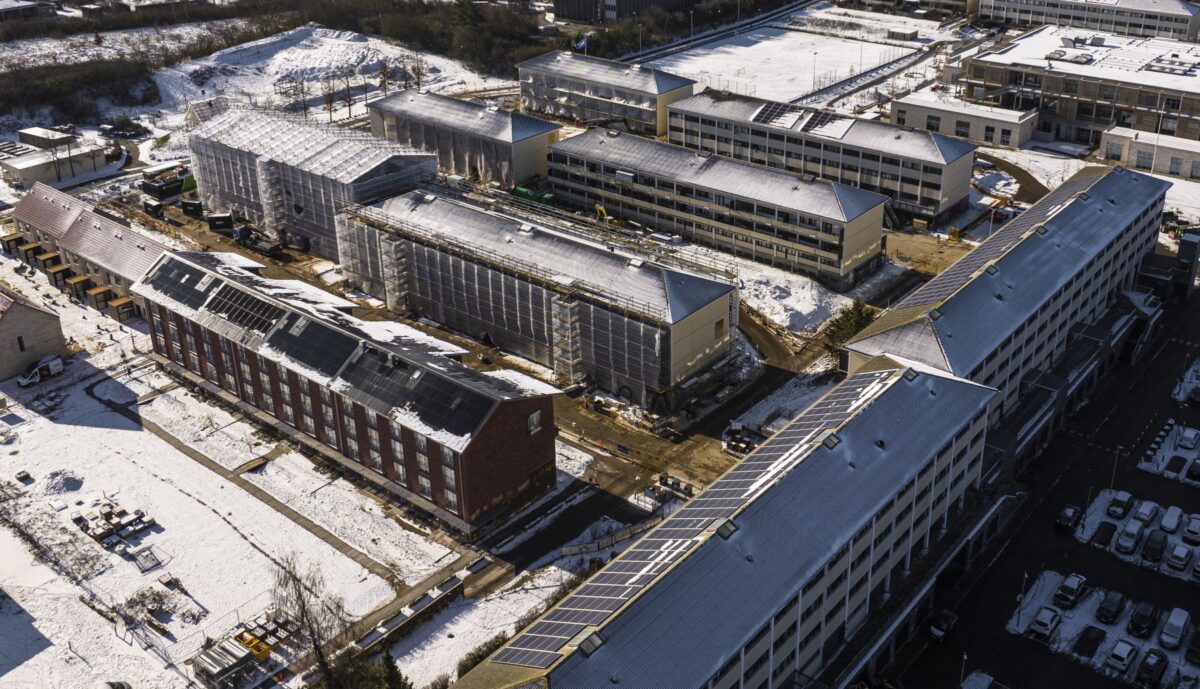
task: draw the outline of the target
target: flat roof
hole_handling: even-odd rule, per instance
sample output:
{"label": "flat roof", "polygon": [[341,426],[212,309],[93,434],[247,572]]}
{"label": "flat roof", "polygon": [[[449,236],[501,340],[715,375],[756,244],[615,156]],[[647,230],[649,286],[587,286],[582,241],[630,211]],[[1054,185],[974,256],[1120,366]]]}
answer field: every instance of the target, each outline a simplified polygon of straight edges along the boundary
{"label": "flat roof", "polygon": [[684,147],[604,129],[592,129],[551,146],[552,151],[597,161],[627,171],[657,176],[706,189],[842,222],[850,221],[884,204],[888,200],[884,196],[839,183],[791,173],[717,155],[702,153]]}
{"label": "flat roof", "polygon": [[371,102],[369,109],[465,132],[480,137],[508,143],[515,143],[562,129],[560,125],[509,110],[505,110],[484,104],[443,95],[408,89]]}
{"label": "flat roof", "polygon": [[975,152],[976,146],[951,137],[920,129],[902,127],[819,109],[709,89],[701,93],[670,104],[668,110],[749,123],[802,134],[834,143],[841,143],[921,161],[945,164]]}
{"label": "flat roof", "polygon": [[1200,93],[1200,44],[1162,38],[1125,36],[1079,28],[1047,25],[1023,34],[1005,46],[981,53],[972,60],[987,64],[1036,68],[1048,73],[1091,78],[1136,86],[1161,88],[1189,93]]}
{"label": "flat roof", "polygon": [[517,64],[518,69],[531,69],[590,82],[604,84],[627,90],[657,95],[695,84],[694,80],[655,68],[584,55],[567,51],[553,51]]}
{"label": "flat roof", "polygon": [[42,127],[35,126],[18,130],[18,134],[26,134],[43,138],[55,140],[60,140],[73,139],[74,135]]}
{"label": "flat roof", "polygon": [[1171,150],[1177,150],[1200,153],[1200,141],[1193,140],[1164,134],[1160,134],[1113,126],[1104,132],[1105,136],[1114,136]]}
{"label": "flat roof", "polygon": [[5,159],[0,159],[0,165],[14,170],[22,170],[36,168],[58,160],[60,165],[65,164],[68,158],[73,159],[84,156],[90,156],[105,149],[101,144],[84,142],[70,146],[59,146],[52,149],[38,149],[13,158]]}
{"label": "flat roof", "polygon": [[1020,124],[1037,117],[1037,110],[1023,111],[987,105],[971,103],[960,99],[948,92],[925,89],[913,92],[893,102],[900,105],[910,104],[916,106],[946,112],[981,117],[1001,122]]}
{"label": "flat roof", "polygon": [[1099,13],[1106,13],[1105,9],[1112,8],[1145,12],[1161,15],[1172,15],[1188,17],[1200,12],[1200,9],[1190,3],[1183,0],[1059,0],[1062,4],[1078,7],[1084,7]]}
{"label": "flat roof", "polygon": [[[965,424],[986,409],[996,390],[952,376],[880,357],[821,397],[788,425],[556,605],[461,682],[467,688],[513,686],[520,674],[549,675],[555,689],[601,689],[617,684],[639,687],[700,687],[829,561]],[[582,653],[578,648],[593,630],[599,633],[599,643]]]}
{"label": "flat roof", "polygon": [[674,324],[736,289],[732,284],[659,264],[648,254],[636,253],[594,240],[417,190],[371,206],[396,224],[400,232],[412,226],[475,254],[483,261],[499,261],[526,268],[533,278],[588,291],[593,301],[631,307],[649,317]]}

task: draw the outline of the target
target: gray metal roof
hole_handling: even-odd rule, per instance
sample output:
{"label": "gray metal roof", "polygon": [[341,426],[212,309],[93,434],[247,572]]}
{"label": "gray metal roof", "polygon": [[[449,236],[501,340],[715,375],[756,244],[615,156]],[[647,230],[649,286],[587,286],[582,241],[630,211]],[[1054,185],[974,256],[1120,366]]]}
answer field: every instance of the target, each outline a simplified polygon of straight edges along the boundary
{"label": "gray metal roof", "polygon": [[675,323],[734,290],[730,284],[655,263],[649,256],[606,245],[598,241],[421,192],[412,192],[373,205],[393,222],[413,225],[475,254],[485,261],[499,261],[528,270],[532,278],[589,291],[592,300],[603,305],[615,302],[642,312],[648,317]]}
{"label": "gray metal roof", "polygon": [[1088,168],[1072,178],[1004,226],[958,262],[880,316],[878,320],[846,344],[849,349],[869,355],[891,353],[947,370],[959,375],[967,375],[1073,277],[1085,269],[1139,214],[1160,201],[1171,183],[1117,167],[1096,175],[1101,168]]}
{"label": "gray metal roof", "polygon": [[61,239],[82,212],[92,209],[90,204],[38,181],[26,195],[17,202],[12,213],[12,217],[28,224],[57,239]]}
{"label": "gray metal roof", "polygon": [[602,129],[593,129],[550,146],[552,151],[574,155],[628,171],[670,179],[709,190],[841,222],[852,220],[884,204],[887,197],[839,183],[790,173],[716,155],[701,154],[684,147]]}
{"label": "gray metal roof", "polygon": [[315,174],[345,183],[352,183],[386,163],[402,164],[407,159],[416,162],[432,160],[437,156],[385,141],[363,131],[342,128],[279,112],[242,108],[234,108],[214,116],[189,133],[189,140],[209,140]]}
{"label": "gray metal roof", "polygon": [[747,123],[798,133],[806,137],[844,144],[910,159],[941,164],[952,162],[975,151],[975,145],[934,132],[897,126],[808,107],[709,89],[699,94],[670,104],[668,110]]}
{"label": "gray metal roof", "polygon": [[[715,523],[683,546],[688,551],[666,570],[637,561],[639,544],[623,552],[572,596],[599,587],[610,573],[645,571],[653,578],[633,600],[599,625],[603,643],[589,654],[563,649],[569,655],[551,671],[550,684],[557,689],[596,689],[613,687],[700,687],[740,648],[842,548],[904,484],[916,477],[924,462],[955,436],[960,426],[945,419],[967,420],[986,408],[996,391],[956,378],[908,369],[897,362],[881,360],[868,372],[860,372],[841,383],[726,475],[735,477],[746,465],[765,464],[765,483],[726,485],[724,476],[692,502],[713,498],[723,502],[745,491],[752,497],[729,518],[737,528],[728,538],[714,535]],[[681,509],[645,536],[643,542],[680,529]],[[832,448],[823,442],[827,431],[836,431],[839,442]]]}
{"label": "gray metal roof", "polygon": [[517,64],[518,69],[535,70],[595,83],[604,84],[627,90],[657,95],[695,84],[694,80],[651,67],[636,65],[563,51],[553,51]]}
{"label": "gray metal roof", "polygon": [[458,130],[484,138],[510,143],[518,142],[558,130],[562,126],[514,111],[498,109],[484,104],[412,89],[407,89],[369,103],[370,110]]}
{"label": "gray metal roof", "polygon": [[348,313],[355,304],[299,281],[267,279],[256,273],[262,266],[234,254],[183,252],[166,254],[146,277],[132,288],[135,293],[176,312],[309,379],[329,387],[435,441],[461,452],[498,403],[546,394],[541,383],[526,385],[476,371],[445,355],[462,355],[464,350],[396,322],[364,322]]}

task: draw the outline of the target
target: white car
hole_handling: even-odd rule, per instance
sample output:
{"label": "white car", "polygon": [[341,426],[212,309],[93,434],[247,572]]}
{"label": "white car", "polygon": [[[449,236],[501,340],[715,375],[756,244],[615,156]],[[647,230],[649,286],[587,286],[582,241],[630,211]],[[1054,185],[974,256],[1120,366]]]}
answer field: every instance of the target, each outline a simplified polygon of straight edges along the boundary
{"label": "white car", "polygon": [[1117,641],[1105,662],[1106,666],[1122,673],[1126,672],[1132,665],[1138,654],[1138,648],[1124,639]]}
{"label": "white car", "polygon": [[1154,502],[1150,500],[1142,500],[1137,505],[1132,515],[1133,519],[1146,524],[1152,523],[1159,513],[1159,506]]}
{"label": "white car", "polygon": [[1181,544],[1177,544],[1168,551],[1166,558],[1166,563],[1169,568],[1179,571],[1185,571],[1193,558],[1193,551],[1191,547]]}
{"label": "white car", "polygon": [[1116,540],[1115,549],[1119,552],[1127,554],[1131,554],[1135,552],[1142,539],[1145,528],[1145,523],[1131,519],[1122,527]]}
{"label": "white car", "polygon": [[1030,625],[1029,631],[1034,637],[1048,641],[1058,627],[1061,617],[1059,611],[1049,606],[1043,606],[1039,610]]}
{"label": "white car", "polygon": [[1168,533],[1175,534],[1181,526],[1185,515],[1181,509],[1172,505],[1165,510],[1159,527]]}
{"label": "white car", "polygon": [[1163,648],[1170,650],[1178,649],[1181,645],[1191,626],[1190,615],[1183,609],[1177,608],[1172,610],[1159,633],[1159,641]]}
{"label": "white car", "polygon": [[1184,542],[1193,545],[1200,544],[1200,514],[1191,514],[1187,519],[1183,528],[1182,538]]}

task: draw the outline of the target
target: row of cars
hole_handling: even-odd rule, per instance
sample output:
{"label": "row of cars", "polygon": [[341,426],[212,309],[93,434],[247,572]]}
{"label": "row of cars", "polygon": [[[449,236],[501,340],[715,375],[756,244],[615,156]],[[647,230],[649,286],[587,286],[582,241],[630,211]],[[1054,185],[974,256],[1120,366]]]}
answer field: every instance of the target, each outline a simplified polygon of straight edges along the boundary
{"label": "row of cars", "polygon": [[[1090,588],[1085,577],[1078,574],[1070,574],[1062,580],[1054,592],[1051,605],[1041,605],[1030,624],[1027,632],[1034,638],[1050,644],[1064,621],[1086,596],[1093,594],[1101,598],[1092,616],[1095,622],[1104,625],[1119,625],[1115,633],[1120,634],[1119,621],[1130,611],[1123,627],[1126,637],[1119,637],[1103,658],[1101,666],[1122,678],[1127,678],[1132,668],[1132,682],[1143,689],[1158,689],[1163,686],[1173,661],[1165,651],[1183,650],[1183,657],[1188,663],[1200,667],[1200,631],[1193,633],[1190,613],[1180,607],[1165,614],[1147,602],[1134,603],[1117,591],[1103,591]],[[1070,653],[1091,662],[1109,634],[1106,630],[1096,625],[1089,624],[1083,628],[1070,646]],[[1142,648],[1134,639],[1148,640],[1154,636],[1160,648]]]}
{"label": "row of cars", "polygon": [[[1087,540],[1092,546],[1107,550],[1111,547],[1117,554],[1140,559],[1144,565],[1154,568],[1164,566],[1169,573],[1200,583],[1200,557],[1196,557],[1196,546],[1200,546],[1200,514],[1187,514],[1174,505],[1164,509],[1151,500],[1136,501],[1129,492],[1119,491],[1111,496],[1105,508],[1105,516],[1114,520],[1124,520],[1123,524],[1106,519],[1101,522]],[[1060,514],[1058,524],[1060,528],[1074,531],[1082,513],[1075,506],[1066,506]]]}

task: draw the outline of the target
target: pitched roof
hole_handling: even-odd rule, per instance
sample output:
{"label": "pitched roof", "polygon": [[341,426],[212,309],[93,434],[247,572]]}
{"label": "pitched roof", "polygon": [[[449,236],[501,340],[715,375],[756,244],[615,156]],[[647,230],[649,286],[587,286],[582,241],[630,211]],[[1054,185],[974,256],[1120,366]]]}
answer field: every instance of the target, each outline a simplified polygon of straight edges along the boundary
{"label": "pitched roof", "polygon": [[437,159],[433,155],[379,139],[368,132],[345,129],[282,113],[246,108],[232,108],[210,118],[189,134],[189,144],[193,149],[198,141],[209,140],[315,174],[350,184],[385,163],[407,159],[415,163]]}
{"label": "pitched roof", "polygon": [[922,161],[946,164],[976,151],[975,145],[934,132],[897,126],[818,109],[727,92],[709,89],[697,95],[671,103],[668,110],[739,121],[796,133],[812,138],[817,138]]}
{"label": "pitched roof", "polygon": [[484,104],[408,88],[370,103],[369,109],[465,132],[476,136],[508,143],[514,143],[562,129],[560,125],[509,110],[501,110]]}
{"label": "pitched roof", "polygon": [[20,305],[54,317],[58,319],[58,314],[46,306],[12,290],[0,283],[0,318],[4,317],[14,305]]}
{"label": "pitched roof", "polygon": [[884,204],[888,200],[884,196],[839,183],[791,173],[717,155],[712,155],[672,144],[601,129],[593,129],[552,145],[552,151],[603,162],[626,171],[663,177],[699,187],[838,221],[852,220]]}
{"label": "pitched roof", "polygon": [[377,204],[373,206],[401,232],[410,227],[421,234],[428,233],[471,253],[484,262],[500,260],[509,265],[518,266],[533,279],[560,285],[568,284],[590,294],[591,300],[603,304],[618,302],[650,317],[674,324],[734,290],[732,284],[655,262],[652,257],[609,246],[595,239],[504,215],[422,192],[412,192]]}
{"label": "pitched roof", "polygon": [[465,354],[462,349],[399,323],[361,321],[348,313],[355,304],[299,281],[266,279],[256,273],[262,266],[234,254],[181,252],[166,254],[132,291],[182,315],[315,382],[327,386],[449,448],[462,452],[498,403],[548,394],[544,386],[526,385],[478,372],[447,356]]}
{"label": "pitched roof", "polygon": [[24,222],[60,240],[76,220],[81,213],[92,208],[90,204],[38,181],[15,205],[12,216],[16,220]]}
{"label": "pitched roof", "polygon": [[553,51],[517,64],[518,69],[530,69],[648,94],[658,95],[694,84],[694,80],[651,67],[630,64],[564,51]]}
{"label": "pitched roof", "polygon": [[1001,228],[958,262],[906,297],[847,343],[846,348],[867,355],[890,353],[966,376],[1063,286],[1086,268],[1131,221],[1162,198],[1171,183],[1123,169],[1086,168]]}
{"label": "pitched roof", "polygon": [[[867,370],[847,378],[716,482],[617,557],[491,659],[471,687],[486,686],[489,668],[505,674],[505,663],[528,659],[550,669],[550,685],[558,689],[598,689],[618,684],[639,687],[700,687],[716,673],[730,652],[740,648],[882,508],[961,427],[944,419],[968,421],[987,407],[996,390],[937,372],[924,371],[882,358]],[[581,628],[556,648],[523,657],[513,653],[530,632],[569,634]],[[558,622],[558,630],[537,625],[560,619],[582,598],[598,613],[584,620]],[[586,655],[576,649],[583,630],[596,629],[603,641]],[[716,528],[728,520],[734,528],[719,536]],[[623,598],[626,602],[602,600],[604,596]],[[837,443],[824,442],[833,433]]]}

